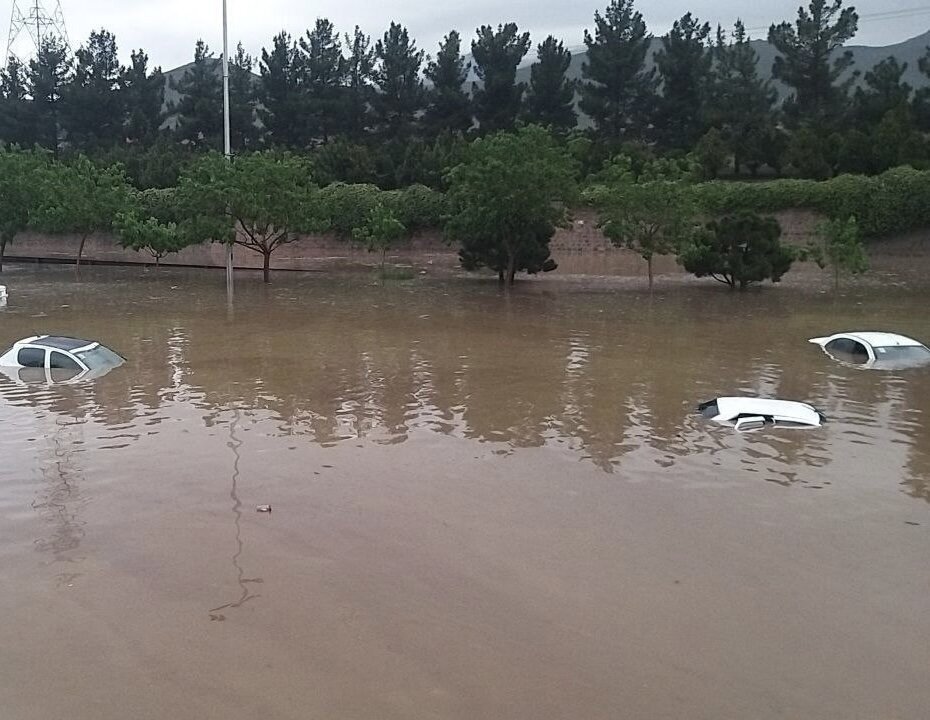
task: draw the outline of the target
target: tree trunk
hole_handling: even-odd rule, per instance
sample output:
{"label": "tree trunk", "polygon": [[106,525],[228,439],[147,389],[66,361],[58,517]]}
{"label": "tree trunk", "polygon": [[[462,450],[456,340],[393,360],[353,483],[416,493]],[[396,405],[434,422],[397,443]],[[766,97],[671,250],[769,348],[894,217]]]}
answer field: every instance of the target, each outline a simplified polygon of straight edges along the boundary
{"label": "tree trunk", "polygon": [[382,278],[384,277],[385,268],[386,252],[386,248],[382,248],[381,252],[380,265],[380,270]]}
{"label": "tree trunk", "polygon": [[507,281],[508,286],[513,286],[515,282],[516,264],[516,257],[514,253],[509,253],[508,256]]}
{"label": "tree trunk", "polygon": [[651,255],[646,259],[647,263],[648,281],[648,285],[650,292],[653,288],[654,279],[653,268],[653,259]]}
{"label": "tree trunk", "polygon": [[76,262],[76,267],[79,269],[81,265],[82,257],[87,237],[87,234],[83,234],[80,242]]}
{"label": "tree trunk", "polygon": [[4,236],[0,238],[0,273],[3,269],[3,261],[5,250],[7,243],[7,238]]}
{"label": "tree trunk", "polygon": [[838,266],[834,266],[834,292],[838,292],[840,285],[840,270]]}
{"label": "tree trunk", "polygon": [[265,284],[270,283],[270,267],[271,253],[272,252],[268,251],[263,253],[263,280]]}
{"label": "tree trunk", "polygon": [[505,281],[504,272],[503,270],[499,270],[498,275],[499,284],[503,285]]}

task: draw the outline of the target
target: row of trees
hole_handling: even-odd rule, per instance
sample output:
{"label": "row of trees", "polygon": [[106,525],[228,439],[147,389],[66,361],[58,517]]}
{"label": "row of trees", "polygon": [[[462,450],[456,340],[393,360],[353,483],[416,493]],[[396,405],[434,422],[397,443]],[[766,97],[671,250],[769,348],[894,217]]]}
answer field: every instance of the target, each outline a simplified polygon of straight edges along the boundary
{"label": "row of trees", "polygon": [[[78,235],[78,264],[88,233],[112,232],[124,246],[147,252],[156,260],[188,245],[211,241],[236,244],[263,256],[265,282],[269,280],[272,254],[303,234],[329,232],[348,240],[360,241],[383,258],[392,245],[424,228],[443,228],[450,241],[458,242],[461,262],[466,270],[489,268],[510,285],[518,272],[538,273],[556,269],[548,246],[557,228],[568,223],[571,208],[583,199],[599,210],[603,231],[615,244],[635,250],[646,261],[651,288],[653,257],[676,253],[686,268],[701,276],[710,275],[736,288],[768,278],[777,281],[800,255],[778,244],[778,223],[751,213],[712,212],[694,191],[696,175],[687,161],[655,160],[640,164],[623,155],[614,159],[607,175],[591,186],[579,184],[579,163],[549,130],[533,125],[514,131],[498,131],[468,144],[460,162],[444,171],[449,190],[444,194],[419,185],[389,192],[368,184],[318,183],[314,167],[306,157],[285,152],[267,151],[242,154],[229,161],[217,152],[203,154],[184,172],[176,188],[133,190],[119,166],[102,169],[83,156],[63,163],[44,151],[0,152],[0,269],[6,245],[27,229]],[[846,218],[824,232],[825,242],[806,249],[803,256],[856,272],[863,257],[855,220]],[[842,244],[848,257],[833,251]]]}
{"label": "row of trees", "polygon": [[[622,147],[636,146],[675,156],[694,150],[709,177],[724,171],[792,170],[806,177],[826,177],[839,172],[878,172],[903,162],[925,162],[929,156],[922,132],[930,129],[930,88],[916,91],[902,80],[907,65],[890,57],[864,73],[862,85],[853,92],[852,55],[842,48],[857,32],[858,15],[839,0],[811,0],[793,23],[773,24],[767,37],[778,53],[770,74],[786,88],[782,104],[741,22],[728,34],[686,12],[657,43],[631,0],[612,0],[583,37],[587,52],[578,81],[570,71],[573,56],[553,35],[538,44],[528,83],[517,82],[517,69],[532,48],[530,36],[512,23],[477,28],[467,62],[460,33],[450,30],[431,57],[395,22],[375,42],[358,28],[344,36],[324,17],[297,39],[281,31],[255,61],[241,46],[230,60],[231,108],[234,147],[239,151],[270,147],[312,152],[331,179],[395,187],[416,182],[442,187],[442,169],[459,150],[463,136],[487,134],[525,122],[549,127],[565,141],[590,138],[582,163],[593,172]],[[0,77],[0,139],[5,143],[93,153],[124,162],[137,186],[173,185],[190,150],[221,148],[222,94],[217,60],[203,42],[197,42],[192,65],[169,88],[160,69],[150,70],[146,53],[134,51],[129,67],[120,66],[115,36],[103,29],[93,33],[71,60],[63,47],[51,38],[26,68],[12,58]],[[578,132],[579,109],[591,121],[590,131]],[[930,78],[930,48],[919,69]],[[472,68],[478,81],[467,83]]]}

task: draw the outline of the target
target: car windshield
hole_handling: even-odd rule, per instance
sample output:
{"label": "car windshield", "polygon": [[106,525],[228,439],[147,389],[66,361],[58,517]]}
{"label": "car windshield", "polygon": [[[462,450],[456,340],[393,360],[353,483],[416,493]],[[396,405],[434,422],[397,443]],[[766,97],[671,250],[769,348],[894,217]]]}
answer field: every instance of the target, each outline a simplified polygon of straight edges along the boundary
{"label": "car windshield", "polygon": [[91,349],[75,353],[78,358],[83,361],[88,368],[92,370],[100,369],[119,365],[124,361],[121,357],[104,346],[97,345]]}
{"label": "car windshield", "polygon": [[876,360],[901,361],[925,361],[930,360],[930,350],[922,346],[890,346],[886,347],[875,347]]}

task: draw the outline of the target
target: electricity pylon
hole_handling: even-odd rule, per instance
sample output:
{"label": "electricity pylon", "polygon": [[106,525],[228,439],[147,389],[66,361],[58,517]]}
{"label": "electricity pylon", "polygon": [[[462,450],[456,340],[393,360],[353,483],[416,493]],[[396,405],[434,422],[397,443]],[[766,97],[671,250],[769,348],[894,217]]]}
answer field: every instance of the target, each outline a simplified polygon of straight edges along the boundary
{"label": "electricity pylon", "polygon": [[[40,0],[13,0],[6,55],[3,59],[4,63],[12,56],[24,62],[39,51],[45,43],[53,38],[64,44],[67,49],[70,45],[60,0],[56,0],[54,4]],[[48,7],[52,8],[50,13]]]}

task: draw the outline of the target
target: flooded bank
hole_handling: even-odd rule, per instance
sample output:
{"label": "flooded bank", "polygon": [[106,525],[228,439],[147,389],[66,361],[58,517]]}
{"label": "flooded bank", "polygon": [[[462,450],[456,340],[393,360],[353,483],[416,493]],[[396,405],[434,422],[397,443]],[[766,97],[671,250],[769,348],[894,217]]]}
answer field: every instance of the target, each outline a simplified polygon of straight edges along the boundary
{"label": "flooded bank", "polygon": [[[806,339],[845,329],[887,329],[930,340],[927,287],[870,285],[836,296],[781,287],[737,296],[700,283],[669,284],[652,293],[577,282],[525,283],[508,296],[490,282],[420,279],[380,286],[365,276],[280,275],[270,288],[241,280],[234,308],[227,308],[221,273],[92,268],[76,280],[72,268],[15,268],[4,276],[11,302],[0,314],[0,346],[39,331],[98,338],[128,358],[127,364],[91,384],[37,387],[0,379],[0,700],[4,718],[582,718],[924,718],[930,703],[930,564],[930,371],[868,372],[834,363]],[[738,435],[693,415],[696,402],[735,392],[813,401],[831,419],[822,430]]]}

